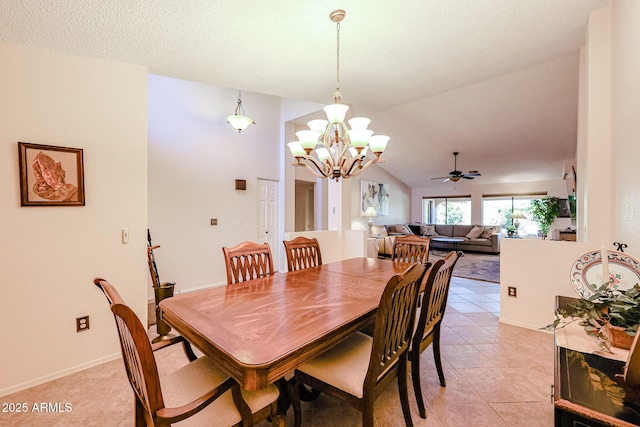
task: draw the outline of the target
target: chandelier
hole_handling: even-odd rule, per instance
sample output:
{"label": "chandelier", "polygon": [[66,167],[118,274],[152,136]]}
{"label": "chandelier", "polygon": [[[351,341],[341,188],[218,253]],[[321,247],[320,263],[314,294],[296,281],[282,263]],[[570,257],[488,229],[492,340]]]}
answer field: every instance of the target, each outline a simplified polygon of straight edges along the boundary
{"label": "chandelier", "polygon": [[[340,72],[340,22],[344,19],[346,11],[342,10],[335,10],[329,16],[331,21],[336,23],[337,43],[336,90],[333,95],[334,103],[323,107],[328,120],[320,119],[312,120],[306,124],[310,129],[296,132],[297,141],[288,143],[289,148],[296,161],[292,166],[305,167],[314,175],[319,178],[329,178],[337,181],[341,178],[349,178],[358,175],[374,163],[380,163],[386,161],[380,156],[385,149],[390,138],[384,135],[374,135],[374,131],[367,128],[370,122],[369,118],[361,117],[356,117],[349,120],[350,130],[344,122],[349,106],[342,104],[342,95],[339,82]],[[373,157],[364,162],[368,151],[373,152]]]}

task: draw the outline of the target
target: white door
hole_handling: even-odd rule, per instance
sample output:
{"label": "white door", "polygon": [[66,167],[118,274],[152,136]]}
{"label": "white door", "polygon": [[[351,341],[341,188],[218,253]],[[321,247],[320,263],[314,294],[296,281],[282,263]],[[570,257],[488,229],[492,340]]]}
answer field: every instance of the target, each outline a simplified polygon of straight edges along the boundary
{"label": "white door", "polygon": [[266,180],[258,179],[258,242],[262,243],[266,242],[270,245],[275,269],[278,270],[278,255],[279,251],[278,240],[278,198],[279,194],[277,181]]}

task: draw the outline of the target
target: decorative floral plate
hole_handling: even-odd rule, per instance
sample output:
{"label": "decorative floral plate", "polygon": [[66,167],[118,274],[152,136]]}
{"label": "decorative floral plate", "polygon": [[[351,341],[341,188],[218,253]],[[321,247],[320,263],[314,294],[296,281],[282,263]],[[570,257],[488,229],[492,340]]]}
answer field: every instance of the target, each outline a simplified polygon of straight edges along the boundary
{"label": "decorative floral plate", "polygon": [[[593,251],[584,254],[577,259],[572,267],[570,275],[572,284],[577,293],[583,298],[587,299],[595,293],[594,289],[598,288],[604,281],[602,273],[602,260],[600,251]],[[613,251],[607,251],[608,255],[608,265],[610,274],[609,281],[619,289],[624,290],[633,287],[636,283],[640,283],[640,262],[632,257],[621,252]]]}

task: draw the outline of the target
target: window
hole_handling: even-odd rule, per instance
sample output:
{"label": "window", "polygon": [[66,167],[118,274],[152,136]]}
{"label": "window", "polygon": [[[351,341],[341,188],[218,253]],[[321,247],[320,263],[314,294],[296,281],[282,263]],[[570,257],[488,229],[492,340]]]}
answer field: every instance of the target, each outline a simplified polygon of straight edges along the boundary
{"label": "window", "polygon": [[423,223],[449,224],[471,224],[471,196],[463,196],[465,197],[445,198],[423,198]]}
{"label": "window", "polygon": [[[539,227],[537,223],[528,218],[528,212],[531,204],[531,200],[541,198],[545,195],[502,195],[500,196],[483,196],[482,207],[482,224],[487,225],[500,225],[503,233],[506,233],[506,227],[512,225],[516,227],[518,236],[537,236]],[[522,212],[524,218],[512,218],[512,214]]]}

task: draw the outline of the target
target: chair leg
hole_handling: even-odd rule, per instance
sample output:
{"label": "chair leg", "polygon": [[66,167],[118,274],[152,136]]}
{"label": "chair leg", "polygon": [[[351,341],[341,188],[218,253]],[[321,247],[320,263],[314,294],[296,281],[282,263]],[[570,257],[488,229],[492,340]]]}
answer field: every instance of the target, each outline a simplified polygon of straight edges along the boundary
{"label": "chair leg", "polygon": [[418,406],[419,412],[421,418],[426,419],[426,411],[424,403],[421,389],[420,374],[420,354],[419,347],[410,353],[411,364],[412,380],[415,397]]}
{"label": "chair leg", "polygon": [[404,358],[399,361],[398,372],[398,383],[399,395],[402,409],[406,427],[413,427],[412,421],[408,398],[407,377],[407,360],[405,356]]}
{"label": "chair leg", "polygon": [[440,328],[438,327],[434,332],[434,339],[432,344],[433,346],[434,358],[437,371],[441,387],[446,387],[446,384],[441,360],[440,343]]}
{"label": "chair leg", "polygon": [[144,407],[140,401],[137,396],[134,396],[134,401],[135,407],[134,411],[135,417],[135,426],[138,427],[146,427],[145,412],[145,411]]}
{"label": "chair leg", "polygon": [[184,352],[187,357],[191,362],[196,361],[197,357],[192,348],[189,342],[185,340],[182,344],[183,344],[183,348]]}
{"label": "chair leg", "polygon": [[297,373],[296,373],[291,381],[288,382],[288,389],[292,406],[294,413],[294,427],[300,427],[301,423],[301,406],[300,401],[299,388],[301,385]]}
{"label": "chair leg", "polygon": [[362,427],[374,427],[374,398],[370,393],[365,395],[363,398],[362,415]]}

